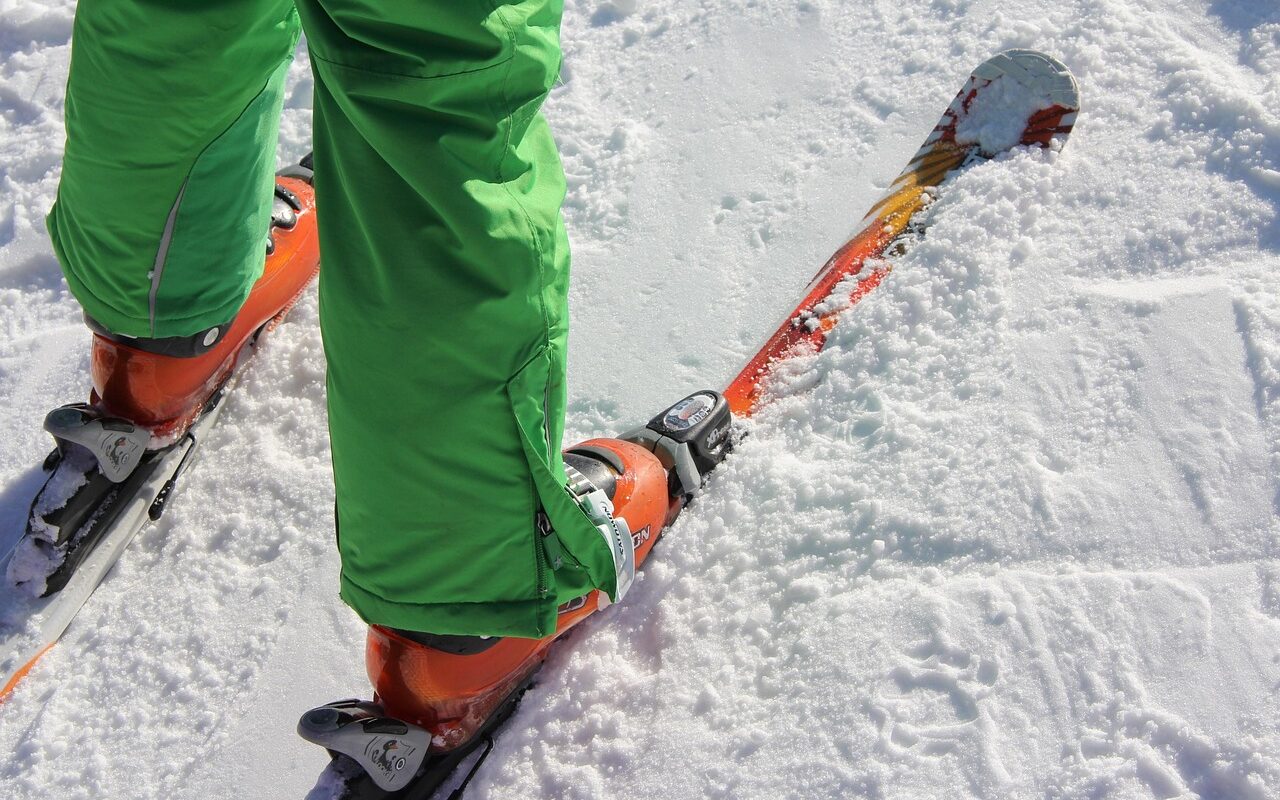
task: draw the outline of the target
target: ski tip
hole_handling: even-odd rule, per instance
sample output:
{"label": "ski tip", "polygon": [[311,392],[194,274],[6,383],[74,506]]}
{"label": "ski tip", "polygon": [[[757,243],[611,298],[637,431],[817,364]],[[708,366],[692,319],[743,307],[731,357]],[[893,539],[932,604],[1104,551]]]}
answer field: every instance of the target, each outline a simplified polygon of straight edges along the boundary
{"label": "ski tip", "polygon": [[1074,124],[1080,107],[1079,87],[1068,67],[1053,56],[1034,50],[1010,49],[992,56],[977,67],[957,94],[904,173],[924,172],[925,184],[937,184],[942,174],[971,155],[989,158],[1020,145],[1047,147],[1064,144]]}
{"label": "ski tip", "polygon": [[921,204],[920,192],[943,182],[954,170],[1008,151],[1020,145],[1060,149],[1073,128],[1080,106],[1080,92],[1075,78],[1065,64],[1053,57],[1034,50],[1016,49],[1000,52],[978,65],[944,111],[941,118],[892,185],[892,189],[864,216],[864,224],[874,220],[908,219]]}
{"label": "ski tip", "polygon": [[[976,145],[982,154],[989,157],[1018,145],[1049,147],[1056,141],[1059,147],[1064,143],[1074,125],[1080,106],[1080,93],[1078,83],[1068,67],[1055,57],[1035,50],[1011,49],[994,55],[974,70],[966,87],[952,107],[954,123],[951,129],[957,144]],[[1013,138],[999,133],[1010,130],[1007,125],[992,121],[1000,115],[1022,116],[1022,131]]]}
{"label": "ski tip", "polygon": [[1002,76],[1010,78],[1025,87],[1045,96],[1053,104],[1072,111],[1079,111],[1080,97],[1077,81],[1067,66],[1055,57],[1042,52],[1025,49],[1010,49],[997,54],[986,61],[973,71],[973,77],[990,81]]}

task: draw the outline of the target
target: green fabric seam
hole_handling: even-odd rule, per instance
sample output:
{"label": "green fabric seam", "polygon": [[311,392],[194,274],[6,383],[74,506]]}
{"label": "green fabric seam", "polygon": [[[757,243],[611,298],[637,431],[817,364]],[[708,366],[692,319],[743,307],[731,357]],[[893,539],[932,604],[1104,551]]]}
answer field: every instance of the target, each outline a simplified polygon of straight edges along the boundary
{"label": "green fabric seam", "polygon": [[498,62],[473,69],[437,75],[415,75],[390,71],[372,69],[338,62],[316,54],[313,50],[309,50],[309,55],[313,60],[322,62],[327,66],[360,73],[379,75],[394,78],[401,78],[417,80],[433,80],[458,77],[458,76],[476,74],[508,64],[514,59],[514,54]]}
{"label": "green fabric seam", "polygon": [[[263,96],[280,67],[292,61],[293,54],[291,50],[287,57],[280,61],[269,75],[259,91],[254,95],[232,122],[206,143],[189,165],[179,189],[179,193],[171,210],[174,220],[174,225],[168,240],[162,240],[157,249],[156,258],[160,257],[162,247],[164,251],[164,261],[158,264],[153,263],[152,269],[159,272],[153,280],[152,293],[156,300],[149,304],[148,326],[151,336],[155,337],[156,321],[161,316],[158,312],[160,288],[172,243],[178,236],[178,226],[181,210],[181,201],[188,185],[193,171],[205,153],[243,119],[250,108]],[[182,316],[165,316],[166,322],[179,321],[212,315],[207,310],[199,313]],[[244,301],[244,297],[235,303],[237,313]]]}

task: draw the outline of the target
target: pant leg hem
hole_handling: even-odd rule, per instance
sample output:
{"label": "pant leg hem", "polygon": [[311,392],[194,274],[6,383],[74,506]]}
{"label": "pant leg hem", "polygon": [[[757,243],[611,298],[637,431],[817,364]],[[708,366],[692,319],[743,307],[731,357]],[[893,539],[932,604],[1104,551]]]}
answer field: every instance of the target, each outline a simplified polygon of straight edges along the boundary
{"label": "pant leg hem", "polygon": [[555,598],[475,603],[415,603],[393,602],[359,586],[344,573],[340,581],[340,596],[366,623],[407,630],[443,634],[475,636],[510,636],[526,638],[543,638],[555,631]]}

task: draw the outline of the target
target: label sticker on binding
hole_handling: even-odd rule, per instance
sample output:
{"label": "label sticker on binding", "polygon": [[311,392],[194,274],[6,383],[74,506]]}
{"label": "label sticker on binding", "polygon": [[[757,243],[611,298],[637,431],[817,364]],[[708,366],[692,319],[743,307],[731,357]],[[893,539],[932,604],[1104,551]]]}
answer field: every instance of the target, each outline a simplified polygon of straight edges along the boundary
{"label": "label sticker on binding", "polygon": [[668,410],[663,419],[663,424],[669,431],[681,431],[689,429],[706,419],[715,407],[715,397],[709,394],[702,393],[691,396],[681,401]]}
{"label": "label sticker on binding", "polygon": [[367,762],[382,771],[383,775],[390,781],[395,781],[408,764],[408,760],[413,754],[416,749],[407,743],[393,737],[374,737],[369,740],[364,752]]}

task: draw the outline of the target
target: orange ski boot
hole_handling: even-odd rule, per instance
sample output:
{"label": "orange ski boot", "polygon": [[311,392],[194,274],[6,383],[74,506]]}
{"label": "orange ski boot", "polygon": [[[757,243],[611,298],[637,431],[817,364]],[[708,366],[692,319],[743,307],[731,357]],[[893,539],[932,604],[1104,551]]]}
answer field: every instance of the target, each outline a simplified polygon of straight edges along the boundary
{"label": "orange ski boot", "polygon": [[223,389],[252,352],[258,335],[281,320],[319,269],[319,250],[314,197],[308,158],[278,174],[263,273],[233,321],[190,336],[161,339],[138,339],[116,335],[87,319],[94,332],[91,353],[92,391],[89,402],[65,405],[47,414],[44,426],[58,445],[45,461],[46,482],[33,501],[25,535],[5,570],[9,581],[43,597],[61,591],[103,541],[111,543],[108,554],[96,559],[92,577],[81,570],[80,589],[89,592],[146,518],[158,518],[181,471],[197,445],[196,435],[215,421]]}
{"label": "orange ski boot", "polygon": [[[377,696],[389,715],[421,726],[432,732],[432,748],[446,751],[469,741],[507,698],[523,685],[540,665],[553,641],[609,602],[607,596],[596,590],[560,607],[556,633],[543,639],[453,636],[393,630],[379,626],[370,627],[366,649],[366,667]],[[667,473],[655,455],[639,445],[619,440],[598,439],[587,442],[564,455],[574,492],[599,488],[612,496],[614,514],[625,521],[635,548],[635,564],[641,564],[653,547],[658,535],[678,510],[669,497]],[[596,473],[596,481],[587,484],[577,465]]]}
{"label": "orange ski boot", "polygon": [[[347,784],[346,797],[430,797],[467,755],[485,743],[512,711],[556,640],[611,601],[604,593],[595,590],[560,607],[556,633],[542,639],[441,635],[371,626],[367,637],[366,670],[377,694],[374,703],[349,699],[310,710],[299,722],[299,734],[333,752],[339,779]],[[728,453],[731,418],[726,400],[717,392],[705,391],[691,395],[654,418],[647,426],[615,439],[592,439],[563,453],[570,490],[596,524],[622,533],[631,545],[634,565],[643,564],[658,539],[700,487],[703,479]],[[630,583],[620,574],[619,587]]]}
{"label": "orange ski boot", "polygon": [[214,393],[223,385],[250,352],[245,346],[284,317],[319,268],[319,250],[313,190],[306,172],[296,167],[278,176],[265,267],[239,312],[231,322],[188,337],[142,340],[114,335],[90,321],[94,333],[91,362],[93,389],[90,401],[106,415],[124,419],[149,431],[151,448],[167,445],[180,438]]}

